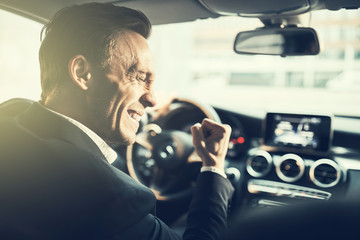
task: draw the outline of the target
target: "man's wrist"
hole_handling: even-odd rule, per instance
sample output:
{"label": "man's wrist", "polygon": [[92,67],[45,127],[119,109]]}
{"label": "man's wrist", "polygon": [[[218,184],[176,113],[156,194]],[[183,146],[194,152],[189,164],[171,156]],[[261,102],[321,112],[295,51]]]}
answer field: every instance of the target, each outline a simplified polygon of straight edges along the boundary
{"label": "man's wrist", "polygon": [[212,166],[203,166],[202,168],[201,166],[200,172],[207,172],[207,171],[216,173],[222,176],[222,177],[227,178],[226,174],[225,174],[224,170],[222,170],[216,167]]}

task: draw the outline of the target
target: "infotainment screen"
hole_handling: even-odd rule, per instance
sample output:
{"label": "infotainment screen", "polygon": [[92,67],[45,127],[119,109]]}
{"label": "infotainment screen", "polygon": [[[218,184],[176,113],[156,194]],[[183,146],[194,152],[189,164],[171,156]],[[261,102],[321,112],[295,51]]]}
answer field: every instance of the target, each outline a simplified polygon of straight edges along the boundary
{"label": "infotainment screen", "polygon": [[331,118],[330,116],[318,115],[313,115],[278,113],[267,113],[265,122],[264,141],[265,145],[281,147],[286,147],[299,148],[316,151],[328,151],[330,146],[331,136],[332,138]]}

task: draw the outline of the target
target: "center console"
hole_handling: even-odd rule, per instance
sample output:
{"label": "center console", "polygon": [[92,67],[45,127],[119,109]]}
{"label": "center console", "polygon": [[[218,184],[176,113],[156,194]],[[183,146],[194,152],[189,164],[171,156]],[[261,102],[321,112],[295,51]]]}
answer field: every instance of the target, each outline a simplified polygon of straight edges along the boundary
{"label": "center console", "polygon": [[261,145],[249,151],[246,163],[246,182],[247,194],[246,198],[249,204],[253,206],[280,206],[306,200],[307,201],[315,201],[328,200],[334,198],[341,189],[346,176],[340,165],[334,160],[330,150],[333,131],[332,130],[332,116],[320,115],[281,113],[267,113],[263,126],[263,133]]}

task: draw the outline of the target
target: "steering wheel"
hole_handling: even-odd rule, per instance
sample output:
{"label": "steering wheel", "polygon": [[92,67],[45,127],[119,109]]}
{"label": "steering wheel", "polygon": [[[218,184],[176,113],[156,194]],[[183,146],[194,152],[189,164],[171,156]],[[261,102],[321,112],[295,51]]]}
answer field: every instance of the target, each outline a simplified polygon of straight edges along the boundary
{"label": "steering wheel", "polygon": [[126,156],[127,166],[130,176],[139,182],[151,189],[159,201],[168,201],[177,200],[191,196],[197,176],[201,167],[201,160],[195,152],[192,142],[192,137],[190,131],[190,127],[197,122],[201,122],[203,118],[208,118],[220,123],[220,118],[212,107],[189,99],[173,99],[166,109],[159,113],[151,115],[148,122],[140,130],[137,134],[135,143],[126,149]]}

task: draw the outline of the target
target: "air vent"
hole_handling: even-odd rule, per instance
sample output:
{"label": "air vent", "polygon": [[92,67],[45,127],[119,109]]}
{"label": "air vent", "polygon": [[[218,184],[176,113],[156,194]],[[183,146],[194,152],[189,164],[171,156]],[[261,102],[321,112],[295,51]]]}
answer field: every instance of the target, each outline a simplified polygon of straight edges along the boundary
{"label": "air vent", "polygon": [[272,157],[268,152],[261,150],[257,150],[251,153],[250,152],[250,156],[247,161],[247,171],[251,176],[256,177],[262,177],[266,175],[266,174],[270,172],[272,164]]}
{"label": "air vent", "polygon": [[299,156],[295,154],[286,154],[282,156],[277,164],[276,168],[276,172],[279,178],[284,181],[287,182],[294,182],[301,178],[303,174],[305,169],[305,165],[303,159]]}
{"label": "air vent", "polygon": [[326,188],[335,186],[339,181],[341,176],[341,171],[338,165],[333,161],[329,159],[320,159],[315,162],[311,167],[309,172],[310,178],[314,183],[316,185],[320,187]]}

